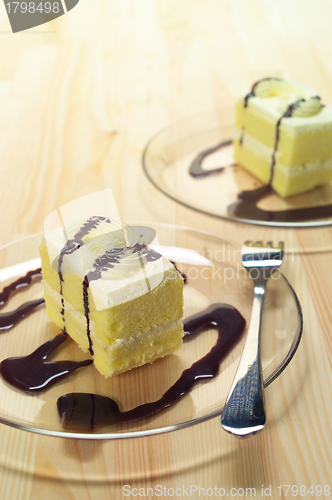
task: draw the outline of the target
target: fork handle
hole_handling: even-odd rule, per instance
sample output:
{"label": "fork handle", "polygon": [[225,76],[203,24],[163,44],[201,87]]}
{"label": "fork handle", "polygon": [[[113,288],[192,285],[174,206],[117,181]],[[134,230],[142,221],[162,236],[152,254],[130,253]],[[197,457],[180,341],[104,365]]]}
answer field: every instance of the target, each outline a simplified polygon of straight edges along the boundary
{"label": "fork handle", "polygon": [[260,278],[255,281],[252,313],[246,340],[242,355],[221,418],[221,425],[227,431],[239,437],[246,437],[263,429],[266,422],[264,392],[261,361],[261,344],[260,337],[262,316],[265,296],[266,279]]}

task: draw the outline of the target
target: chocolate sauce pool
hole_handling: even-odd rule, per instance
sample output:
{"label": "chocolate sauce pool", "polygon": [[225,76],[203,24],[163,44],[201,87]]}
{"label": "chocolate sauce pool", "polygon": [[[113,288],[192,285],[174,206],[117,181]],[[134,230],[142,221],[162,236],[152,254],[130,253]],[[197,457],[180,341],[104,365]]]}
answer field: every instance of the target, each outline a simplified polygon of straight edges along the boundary
{"label": "chocolate sauce pool", "polygon": [[[57,402],[58,411],[64,428],[68,429],[89,431],[111,424],[129,422],[147,417],[168,407],[190,391],[194,385],[201,381],[209,380],[217,375],[220,363],[239,339],[245,327],[245,321],[241,314],[233,307],[225,304],[213,304],[203,311],[187,318],[184,323],[185,341],[192,339],[199,333],[213,327],[218,329],[218,339],[208,354],[193,364],[190,368],[186,369],[175,383],[159,400],[139,406],[128,411],[121,411],[117,403],[112,399],[95,394],[77,393],[66,394],[60,397]],[[48,362],[49,356],[64,342],[68,340],[68,336],[63,332],[40,346],[33,352],[25,356],[7,358],[0,363],[0,372],[3,378],[14,387],[25,392],[32,393],[43,391],[79,368],[93,364],[90,358],[79,362],[67,360]],[[25,303],[13,312],[1,314],[0,321],[7,325],[6,330],[12,327],[29,312],[44,303],[44,298]],[[27,273],[26,277],[20,278],[4,289],[0,295],[5,303],[12,293],[30,284],[34,278],[41,277],[40,269]],[[160,257],[156,252],[151,251],[148,258],[154,260]],[[13,315],[9,321],[7,315]]]}
{"label": "chocolate sauce pool", "polygon": [[[69,337],[63,333],[59,335],[43,344],[32,353],[26,356],[14,357],[4,359],[0,364],[0,373],[7,382],[18,389],[29,392],[36,392],[44,390],[80,367],[92,364],[92,359],[76,362],[68,360],[49,363],[46,362],[50,354]],[[44,299],[40,298],[23,304],[15,310],[0,314],[0,332],[7,331],[13,327],[28,314],[44,303]],[[25,288],[31,284],[34,279],[42,279],[41,268],[29,272],[24,276],[16,280],[2,290],[0,294],[1,307],[5,304],[12,294]]]}
{"label": "chocolate sauce pool", "polygon": [[127,411],[121,411],[116,401],[104,396],[85,393],[71,393],[61,396],[57,401],[58,410],[64,428],[70,430],[79,430],[84,431],[97,429],[109,425],[133,421],[148,417],[168,407],[190,391],[194,385],[201,381],[205,381],[215,377],[218,373],[220,363],[238,340],[244,330],[245,320],[235,308],[225,304],[213,304],[205,310],[190,317],[184,321],[185,341],[208,328],[216,327],[218,331],[218,338],[216,343],[208,353],[189,368],[183,371],[182,375],[159,400],[141,405]]}
{"label": "chocolate sauce pool", "polygon": [[39,392],[44,390],[65,377],[80,367],[91,365],[94,362],[90,359],[77,362],[69,360],[65,360],[50,362],[46,362],[51,353],[64,342],[69,338],[63,334],[60,334],[43,344],[32,353],[26,356],[14,357],[8,358],[2,361],[0,365],[0,372],[4,379],[10,384],[20,390],[30,392]]}
{"label": "chocolate sauce pool", "polygon": [[[275,142],[271,162],[271,171],[269,184],[253,190],[243,191],[238,194],[238,200],[227,207],[228,214],[233,217],[238,218],[255,221],[274,222],[301,222],[331,217],[332,215],[332,204],[322,205],[310,207],[272,211],[264,210],[257,207],[258,202],[274,192],[271,186],[274,174],[275,160],[280,137],[280,127],[283,119],[291,117],[294,111],[304,99],[301,99],[291,104],[279,119],[276,125]],[[224,147],[229,146],[233,140],[226,140],[221,143],[207,149],[198,154],[189,167],[190,174],[194,177],[200,178],[223,171],[222,167],[210,170],[204,170],[202,164],[204,159],[209,155]],[[266,78],[256,82],[252,87],[250,92],[244,97],[244,107],[247,107],[250,99],[255,96],[255,90],[258,84],[264,80],[269,80],[272,78]],[[245,131],[246,130],[242,129],[240,144],[242,144]],[[315,97],[319,100],[319,95]]]}

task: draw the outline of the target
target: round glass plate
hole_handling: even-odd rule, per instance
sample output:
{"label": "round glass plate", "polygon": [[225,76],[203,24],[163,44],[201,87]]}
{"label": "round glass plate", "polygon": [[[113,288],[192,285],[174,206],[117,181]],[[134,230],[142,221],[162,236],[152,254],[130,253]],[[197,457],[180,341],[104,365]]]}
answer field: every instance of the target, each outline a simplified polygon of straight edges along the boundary
{"label": "round glass plate", "polygon": [[[151,183],[164,194],[173,200],[187,207],[211,216],[246,223],[280,227],[317,227],[332,225],[332,184],[330,183],[303,194],[283,199],[272,191],[257,202],[257,207],[262,210],[257,216],[259,220],[251,220],[248,215],[236,217],[229,214],[229,207],[237,202],[239,193],[264,188],[262,183],[245,170],[234,163],[231,139],[233,135],[233,109],[225,108],[219,111],[213,111],[175,123],[157,134],[151,139],[145,148],[142,159],[144,171]],[[302,213],[297,220],[279,221],[272,220],[275,212],[305,209],[312,214],[314,207],[328,206],[327,210],[331,215],[327,217],[313,220],[302,219]],[[204,177],[193,177],[189,172],[190,166],[198,156],[210,149],[211,153],[204,156],[202,167],[207,171],[224,167],[222,171]],[[214,147],[222,143],[227,145],[213,151]]]}
{"label": "round glass plate", "polygon": [[[208,382],[198,384],[187,394],[170,407],[150,417],[133,422],[108,426],[93,432],[69,432],[63,429],[57,410],[57,400],[61,395],[72,392],[84,392],[100,394],[114,399],[122,411],[130,409],[143,403],[158,400],[179,377],[184,370],[209,351],[216,341],[217,333],[214,329],[209,329],[185,343],[179,351],[153,363],[107,379],[100,375],[92,364],[79,369],[44,392],[32,394],[13,388],[0,376],[0,422],[21,429],[53,436],[88,439],[113,439],[143,436],[171,431],[206,420],[221,414],[243,347],[246,330],[240,340],[221,363],[218,375]],[[184,287],[184,318],[201,311],[211,304],[219,302],[233,305],[249,322],[253,297],[253,282],[241,263],[241,244],[234,241],[228,241],[208,233],[177,226],[159,223],[149,223],[156,231],[160,251],[171,260],[175,261],[178,268],[186,275],[187,281]],[[277,271],[268,284],[263,323],[262,356],[265,386],[273,381],[285,368],[297,349],[302,334],[302,313],[295,294],[288,281]],[[1,362],[4,358],[28,355],[45,342],[61,332],[47,317],[45,307],[42,305],[0,336]],[[4,246],[0,250],[0,279],[2,288],[30,270],[38,267],[38,250],[43,234],[36,234]],[[44,284],[36,279],[31,285],[12,294],[0,313],[12,310],[27,301],[42,297]],[[48,361],[64,359],[80,360],[88,358],[69,337]],[[288,260],[286,254],[281,270],[287,275]]]}

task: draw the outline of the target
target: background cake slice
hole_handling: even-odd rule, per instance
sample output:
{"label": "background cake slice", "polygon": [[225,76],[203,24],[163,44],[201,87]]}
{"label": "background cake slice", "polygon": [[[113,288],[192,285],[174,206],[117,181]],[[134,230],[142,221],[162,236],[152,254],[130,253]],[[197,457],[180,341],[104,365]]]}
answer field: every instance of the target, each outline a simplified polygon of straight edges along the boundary
{"label": "background cake slice", "polygon": [[40,248],[45,298],[47,313],[52,321],[75,340],[84,351],[90,351],[97,369],[105,376],[110,376],[155,360],[179,349],[182,345],[183,327],[181,320],[183,312],[183,279],[170,261],[148,247],[143,228],[137,228],[102,217],[90,217],[89,219],[75,222],[64,230],[56,230],[48,232]]}
{"label": "background cake slice", "polygon": [[250,92],[240,98],[236,104],[236,113],[234,141],[234,156],[239,165],[245,168],[264,183],[270,183],[272,187],[279,195],[283,197],[304,192],[332,180],[332,108],[322,105],[319,97],[315,91],[306,86],[274,78],[266,78],[254,84]]}

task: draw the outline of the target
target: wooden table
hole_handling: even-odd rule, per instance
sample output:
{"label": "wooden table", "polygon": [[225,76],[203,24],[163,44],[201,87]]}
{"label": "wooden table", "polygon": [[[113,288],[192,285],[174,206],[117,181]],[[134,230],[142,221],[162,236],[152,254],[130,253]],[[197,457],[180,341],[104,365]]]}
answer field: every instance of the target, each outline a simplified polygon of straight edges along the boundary
{"label": "wooden table", "polygon": [[11,32],[4,6],[0,6],[0,130],[1,208],[0,243],[4,244],[20,237],[42,231],[45,217],[58,207],[78,197],[111,187],[122,218],[177,223],[243,241],[248,238],[292,238],[302,250],[314,244],[327,251],[301,254],[299,267],[289,277],[299,295],[304,311],[304,335],[299,349],[288,369],[266,390],[268,425],[263,432],[247,440],[238,440],[221,430],[219,417],[180,431],[151,437],[107,442],[71,440],[41,436],[0,425],[0,496],[2,500],[37,499],[118,499],[139,496],[169,498],[173,497],[218,498],[224,493],[237,498],[250,496],[250,488],[256,488],[256,498],[305,498],[316,498],[307,490],[320,484],[327,495],[332,484],[331,428],[332,296],[331,229],[280,230],[230,222],[203,215],[175,203],[156,190],[144,176],[141,165],[142,149],[156,131],[174,122],[230,103],[257,79],[269,75],[291,78],[315,88],[326,104],[332,104],[332,3],[328,0],[252,0],[192,1],[158,0],[82,0],[71,12],[47,24],[16,34]]}

